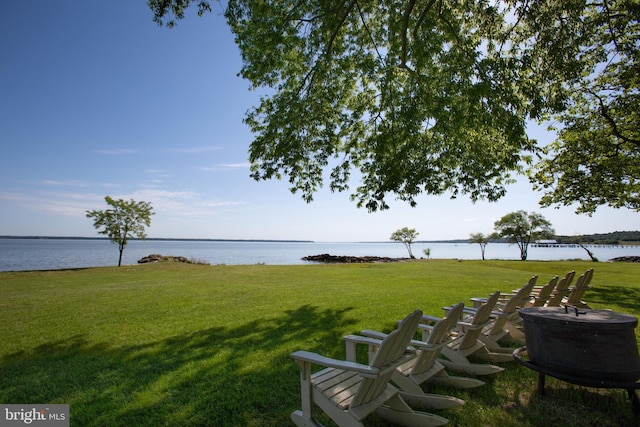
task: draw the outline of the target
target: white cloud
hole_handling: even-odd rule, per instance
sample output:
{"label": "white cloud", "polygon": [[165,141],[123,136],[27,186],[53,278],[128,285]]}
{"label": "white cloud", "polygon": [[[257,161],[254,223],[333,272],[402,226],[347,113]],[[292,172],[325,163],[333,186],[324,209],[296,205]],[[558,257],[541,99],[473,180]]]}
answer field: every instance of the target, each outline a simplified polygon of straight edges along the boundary
{"label": "white cloud", "polygon": [[77,180],[61,180],[63,181],[55,180],[45,180],[42,182],[46,185],[55,186],[60,186],[81,187],[87,187],[88,183],[83,181]]}
{"label": "white cloud", "polygon": [[210,200],[201,194],[194,191],[170,191],[151,188],[145,188],[131,193],[114,195],[110,196],[116,199],[121,198],[127,200],[132,199],[138,201],[145,201],[150,202],[157,215],[165,215],[175,217],[181,216],[190,217],[208,216],[213,214],[217,214],[220,208],[237,206],[247,204],[247,202],[230,200]]}
{"label": "white cloud", "polygon": [[0,200],[8,201],[27,209],[34,211],[42,212],[48,215],[57,215],[77,217],[84,216],[87,209],[91,209],[97,207],[99,198],[90,194],[66,192],[39,192],[34,194],[16,193],[0,193]]}
{"label": "white cloud", "polygon": [[250,163],[246,162],[241,162],[243,163],[227,163],[215,164],[214,166],[208,167],[203,167],[202,170],[209,172],[217,171],[221,170],[240,169],[247,169],[250,167]]}

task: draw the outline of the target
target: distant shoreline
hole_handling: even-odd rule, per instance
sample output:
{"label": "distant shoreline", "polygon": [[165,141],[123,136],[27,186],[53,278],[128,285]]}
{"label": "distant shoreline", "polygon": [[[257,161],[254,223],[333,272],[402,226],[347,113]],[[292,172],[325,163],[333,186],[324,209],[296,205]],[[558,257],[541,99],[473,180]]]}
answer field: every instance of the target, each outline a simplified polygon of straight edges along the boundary
{"label": "distant shoreline", "polygon": [[[201,241],[197,240],[160,239],[130,241],[123,255],[124,265],[137,265],[139,260],[151,254],[161,254],[165,256],[183,256],[191,260],[205,261],[213,265],[301,265],[309,263],[301,258],[312,254],[329,254],[358,257],[371,256],[395,258],[406,257],[408,253],[402,245],[395,242],[373,243],[341,242],[292,242],[236,240]],[[0,258],[0,271],[22,271],[111,266],[116,253],[115,246],[104,236],[85,238],[46,237],[12,236],[12,238],[0,238],[0,250],[4,256]],[[424,252],[422,248],[429,248],[429,259],[446,259],[471,260],[480,258],[481,254],[477,244],[461,243],[430,243],[416,245],[417,252]],[[531,247],[528,260],[540,261],[565,260],[582,260],[586,258],[586,252],[580,248],[570,247],[540,249]],[[640,256],[640,246],[628,247],[607,245],[590,248],[601,261],[624,256]],[[513,245],[495,243],[487,247],[488,259],[519,260],[519,250]]]}
{"label": "distant shoreline", "polygon": [[[286,243],[322,243],[311,240],[279,239],[231,239],[209,238],[150,238],[143,239],[133,238],[128,240],[167,241],[199,241],[222,242],[263,242]],[[109,237],[89,237],[67,236],[12,236],[6,235],[0,237],[0,239],[12,239],[55,240],[109,240]],[[438,240],[428,241],[422,240],[413,242],[414,244],[437,243],[468,243],[468,239],[452,239],[450,240]],[[339,243],[381,243],[398,244],[398,242],[390,241],[364,241],[342,242]]]}
{"label": "distant shoreline", "polygon": [[[268,239],[222,239],[200,238],[148,238],[144,239],[132,238],[128,240],[166,241],[201,241],[224,242],[266,242],[289,243],[316,243],[311,240],[290,240]],[[62,236],[0,236],[0,239],[22,239],[45,240],[111,240],[107,237],[84,237]]]}
{"label": "distant shoreline", "polygon": [[[290,239],[233,239],[211,238],[171,238],[149,237],[145,239],[134,238],[128,239],[131,241],[173,241],[196,242],[234,242],[257,243],[342,243],[365,244],[377,244],[381,243],[392,244],[398,244],[398,242],[389,240],[385,241],[353,241],[343,242],[304,240]],[[51,236],[22,236],[0,235],[0,239],[33,240],[111,240],[107,237]],[[640,246],[640,238],[632,240],[623,239],[616,242],[596,240],[596,241],[586,239],[582,242],[586,246]],[[440,244],[444,243],[453,244],[473,244],[467,239],[447,239],[443,240],[416,240],[411,244]],[[567,241],[562,238],[566,236],[558,236],[559,242],[553,245],[560,247],[579,245],[574,241]],[[602,237],[623,233],[634,234],[640,236],[640,231],[632,232],[617,232],[605,234],[591,235],[582,236],[585,237],[595,236]],[[505,238],[499,239],[490,239],[488,243],[499,243],[516,244]],[[532,242],[530,246],[534,247],[543,245]]]}

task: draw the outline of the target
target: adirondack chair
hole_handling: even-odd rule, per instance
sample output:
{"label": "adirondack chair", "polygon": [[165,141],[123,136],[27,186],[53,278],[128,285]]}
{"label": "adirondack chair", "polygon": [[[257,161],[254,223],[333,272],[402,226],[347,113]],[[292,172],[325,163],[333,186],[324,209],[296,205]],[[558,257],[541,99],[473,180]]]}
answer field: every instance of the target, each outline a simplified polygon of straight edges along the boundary
{"label": "adirondack chair", "polygon": [[[296,351],[291,355],[300,368],[301,394],[301,410],[294,411],[290,416],[297,426],[322,426],[313,417],[312,409],[314,402],[340,427],[364,426],[362,420],[374,412],[389,422],[406,426],[436,426],[445,425],[449,420],[432,414],[414,411],[401,397],[397,388],[390,384],[390,380],[397,366],[416,356],[406,351],[412,337],[416,330],[422,315],[422,311],[416,310],[402,321],[396,330],[383,339],[368,365],[350,361],[337,360],[306,351]],[[319,365],[327,367],[315,373],[311,372],[311,365]]]}
{"label": "adirondack chair", "polygon": [[562,279],[560,279],[548,300],[545,306],[550,307],[555,307],[559,306],[563,299],[566,295],[575,275],[575,271],[573,270],[567,273]]}
{"label": "adirondack chair", "polygon": [[593,267],[583,273],[576,281],[576,285],[571,289],[569,295],[562,300],[562,304],[582,308],[591,308],[587,303],[582,300],[586,291],[590,288],[590,283],[592,279],[593,275]]}
{"label": "adirondack chair", "polygon": [[531,299],[524,304],[524,307],[543,307],[551,296],[557,284],[559,279],[559,275],[555,275],[549,282],[543,286],[538,288],[534,287],[534,291]]}
{"label": "adirondack chair", "polygon": [[[418,325],[423,333],[423,341],[411,340],[411,346],[417,349],[417,357],[408,361],[397,368],[392,377],[392,381],[400,388],[400,393],[404,400],[412,407],[422,407],[437,409],[444,409],[464,404],[463,400],[454,397],[435,394],[425,393],[420,386],[427,383],[437,383],[465,389],[481,386],[485,383],[477,379],[449,375],[442,364],[437,360],[442,348],[452,340],[451,332],[462,314],[464,303],[459,303],[449,312],[447,316],[438,320],[434,326],[424,324]],[[383,339],[388,335],[378,331],[364,330],[360,333],[365,337],[379,340]],[[367,343],[363,337],[355,337],[354,343]],[[420,400],[415,400],[413,396],[420,396]],[[423,319],[430,319],[427,315]],[[350,339],[351,336],[344,339]]]}
{"label": "adirondack chair", "polygon": [[523,287],[493,313],[496,316],[494,322],[484,329],[481,338],[491,351],[505,351],[512,355],[513,348],[504,348],[500,345],[499,341],[509,341],[523,344],[525,341],[524,332],[519,326],[521,319],[517,310],[526,305],[530,298],[534,287],[537,281],[538,276],[534,274]]}
{"label": "adirondack chair", "polygon": [[[479,338],[487,347],[488,350],[495,353],[507,353],[512,359],[512,353],[514,349],[509,347],[503,347],[500,342],[512,342],[524,344],[525,339],[524,333],[517,324],[521,321],[519,316],[518,309],[523,306],[531,297],[532,290],[537,281],[537,275],[533,275],[526,284],[504,301],[496,304],[496,308],[492,313],[493,321],[483,328],[482,333]],[[473,314],[478,309],[472,308],[464,310]],[[479,300],[479,298],[472,298],[472,300]],[[493,360],[498,360],[495,356]]]}
{"label": "adirondack chair", "polygon": [[[534,304],[541,304],[537,300],[544,300],[542,305],[546,304],[546,300],[552,295],[555,288],[559,280],[560,280],[558,274],[548,281],[545,285],[536,285],[534,286],[529,300],[525,302],[525,306],[528,307],[534,306]],[[512,295],[521,289],[514,289],[511,294],[507,295]]]}
{"label": "adirondack chair", "polygon": [[[489,351],[484,343],[479,339],[483,328],[487,326],[491,321],[491,314],[500,296],[500,292],[496,291],[493,295],[490,296],[484,304],[480,306],[470,318],[464,321],[457,321],[457,335],[454,339],[441,349],[441,353],[446,359],[440,358],[439,361],[445,367],[457,372],[462,372],[473,375],[488,375],[497,373],[503,371],[505,368],[489,364],[482,364],[472,363],[469,359],[470,355],[486,361],[497,362],[501,362],[513,360],[512,355],[508,359],[505,354],[493,353]],[[452,307],[443,307],[448,312]]]}
{"label": "adirondack chair", "polygon": [[[501,293],[497,303],[496,304],[496,310],[501,310],[508,303],[512,304],[516,303],[518,307],[527,303],[532,298],[533,298],[542,287],[540,286],[536,286],[537,280],[537,275],[534,275],[529,279],[525,285],[517,289],[513,289],[510,293]],[[466,313],[478,308],[482,304],[486,302],[488,298],[484,297],[474,297],[469,299],[473,302],[473,308],[465,308]],[[524,291],[530,290],[529,295]]]}

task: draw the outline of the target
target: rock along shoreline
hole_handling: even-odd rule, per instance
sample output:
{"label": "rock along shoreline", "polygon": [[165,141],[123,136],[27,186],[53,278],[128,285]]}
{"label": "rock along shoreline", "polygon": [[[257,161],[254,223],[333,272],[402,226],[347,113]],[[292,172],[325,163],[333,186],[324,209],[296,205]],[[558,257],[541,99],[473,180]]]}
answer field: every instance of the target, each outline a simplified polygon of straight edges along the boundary
{"label": "rock along shoreline", "polygon": [[165,256],[158,254],[151,254],[142,258],[137,261],[140,264],[148,263],[167,262],[177,262],[188,263],[191,261],[185,257],[181,256]]}
{"label": "rock along shoreline", "polygon": [[640,262],[640,256],[624,256],[622,257],[618,257],[610,259],[610,261],[615,262]]}
{"label": "rock along shoreline", "polygon": [[324,263],[353,263],[398,262],[410,261],[410,258],[397,258],[373,256],[350,256],[340,255],[320,254],[318,255],[312,255],[301,258],[301,260]]}

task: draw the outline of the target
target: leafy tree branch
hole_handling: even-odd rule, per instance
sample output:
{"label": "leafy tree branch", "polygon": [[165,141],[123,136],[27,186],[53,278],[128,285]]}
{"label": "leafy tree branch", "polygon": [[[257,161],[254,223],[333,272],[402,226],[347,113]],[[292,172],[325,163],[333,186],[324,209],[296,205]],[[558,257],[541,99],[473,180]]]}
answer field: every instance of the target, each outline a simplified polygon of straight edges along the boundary
{"label": "leafy tree branch", "polygon": [[103,210],[92,210],[86,212],[86,217],[94,219],[94,228],[98,229],[100,234],[108,236],[112,242],[118,244],[119,253],[118,266],[121,266],[122,260],[123,252],[130,238],[136,237],[142,239],[146,238],[145,228],[150,226],[153,209],[150,203],[142,201],[137,202],[133,200],[126,201],[122,199],[114,199],[106,195],[105,200],[110,208]]}
{"label": "leafy tree branch", "polygon": [[[637,107],[640,103],[640,0],[567,1],[539,0],[509,0],[505,2],[449,0],[381,0],[373,3],[361,0],[229,0],[223,10],[244,60],[240,73],[254,87],[273,88],[273,95],[265,96],[244,118],[255,137],[248,153],[254,180],[287,179],[291,190],[308,202],[327,179],[331,191],[350,191],[352,200],[371,211],[387,209],[390,196],[415,206],[418,194],[468,196],[472,201],[501,199],[515,175],[527,173],[535,187],[542,192],[541,206],[578,204],[577,212],[591,214],[600,205],[640,210],[640,114]],[[196,6],[199,15],[211,10],[212,0],[149,0],[156,22],[172,27],[189,6]],[[527,120],[556,124],[557,140],[542,148],[527,135]],[[360,179],[355,185],[351,177],[354,172]]]}

